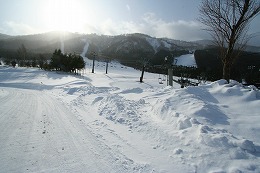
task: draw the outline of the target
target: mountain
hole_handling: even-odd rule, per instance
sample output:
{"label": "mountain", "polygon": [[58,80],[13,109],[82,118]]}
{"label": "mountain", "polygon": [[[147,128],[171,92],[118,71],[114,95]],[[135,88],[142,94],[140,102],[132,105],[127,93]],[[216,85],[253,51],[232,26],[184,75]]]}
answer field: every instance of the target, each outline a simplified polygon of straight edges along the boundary
{"label": "mountain", "polygon": [[260,47],[258,46],[247,45],[246,47],[246,51],[251,52],[256,52],[260,53]]}
{"label": "mountain", "polygon": [[56,45],[54,44],[60,45],[61,40],[62,40],[65,36],[66,40],[74,38],[76,38],[80,35],[76,34],[70,33],[64,33],[62,34],[58,32],[47,32],[49,33],[30,35],[18,36],[14,36],[4,39],[0,39],[0,47],[1,49],[12,50],[16,50],[22,45],[20,44],[24,44],[27,49],[31,52],[44,53],[48,53],[46,52],[50,50],[41,50],[42,47],[51,46]]}
{"label": "mountain", "polygon": [[[93,52],[97,55],[95,58],[100,61],[115,60],[127,66],[137,67],[141,65],[146,61],[153,65],[165,65],[165,57],[168,57],[167,63],[171,64],[173,60],[173,57],[177,57],[194,52],[197,50],[206,51],[207,48],[212,47],[212,41],[208,40],[201,40],[193,42],[190,42],[165,38],[156,38],[148,35],[137,33],[112,36],[92,34],[84,34],[54,31],[46,33],[32,35],[18,36],[11,36],[0,34],[0,56],[9,59],[17,59],[17,51],[22,44],[26,47],[29,57],[33,58],[38,57],[39,54],[43,54],[45,57],[50,58],[55,49],[60,49],[66,53],[74,53],[86,56],[91,59],[93,58]],[[209,63],[214,55],[209,54],[205,58],[203,53],[194,55],[199,68],[209,69],[209,67],[204,66],[201,60]],[[246,48],[252,52],[260,52],[260,47],[253,46],[249,46]],[[251,54],[245,54],[244,59],[248,59],[247,64],[251,62],[250,59]],[[220,60],[214,60],[213,66],[218,66]],[[256,58],[256,65],[260,64],[257,56],[253,56]]]}
{"label": "mountain", "polygon": [[[65,32],[61,33],[62,32],[50,32],[41,34],[20,36],[9,36],[1,35],[0,44],[0,57],[14,57],[18,49],[22,44],[25,46],[29,53],[34,54],[49,54],[51,55],[55,49],[60,49],[65,52],[70,53],[76,53],[85,56],[92,57],[93,52],[95,52],[101,60],[106,59],[115,59],[125,64],[134,63],[143,59],[148,59],[155,64],[163,64],[166,56],[171,57],[179,56],[203,47],[200,44],[196,43],[164,38],[157,38],[138,33],[113,36],[90,34],[82,34]],[[88,50],[83,53],[84,45],[88,45]],[[169,61],[173,60],[169,57]]]}
{"label": "mountain", "polygon": [[[54,49],[61,48],[61,44],[63,41],[64,45],[65,52],[71,52],[82,53],[83,48],[86,43],[90,44],[91,51],[95,50],[99,53],[103,53],[103,51],[114,52],[129,53],[134,51],[138,51],[144,48],[146,52],[151,52],[155,54],[162,50],[171,51],[185,50],[194,51],[198,49],[203,49],[213,45],[213,42],[210,40],[201,40],[190,42],[180,40],[176,40],[167,38],[158,38],[152,37],[148,35],[138,33],[112,36],[92,34],[84,34],[65,32],[54,31],[40,34],[17,36],[11,36],[3,34],[0,34],[0,49],[11,50],[17,50],[23,43],[29,51],[37,53],[51,53]],[[260,47],[256,46],[252,46],[248,45],[246,50],[252,52],[260,52]]]}
{"label": "mountain", "polygon": [[51,47],[56,47],[63,41],[65,45],[65,49],[71,49],[72,43],[80,47],[80,49],[83,49],[82,44],[76,42],[83,42],[87,41],[90,44],[97,47],[98,51],[113,47],[120,44],[121,49],[131,45],[131,48],[140,48],[139,46],[150,49],[153,49],[155,53],[162,49],[174,50],[179,49],[191,49],[198,46],[198,44],[164,38],[157,38],[151,37],[147,35],[141,34],[131,34],[112,36],[101,35],[91,34],[81,34],[65,32],[63,33],[57,31],[51,32],[40,34],[20,36],[11,36],[0,34],[0,48],[11,50],[17,50],[21,44],[24,44],[27,49],[34,52],[43,51],[42,53],[46,53],[44,52],[44,48]]}
{"label": "mountain", "polygon": [[7,39],[13,37],[5,34],[1,34],[0,32],[0,40],[2,40]]}

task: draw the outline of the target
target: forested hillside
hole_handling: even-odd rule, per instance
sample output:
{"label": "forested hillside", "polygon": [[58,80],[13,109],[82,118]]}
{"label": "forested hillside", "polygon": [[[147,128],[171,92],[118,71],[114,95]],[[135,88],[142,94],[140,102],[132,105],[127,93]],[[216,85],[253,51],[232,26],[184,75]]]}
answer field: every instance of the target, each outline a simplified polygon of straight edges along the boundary
{"label": "forested hillside", "polygon": [[[247,81],[249,81],[253,83],[259,83],[260,81],[260,53],[246,52],[242,52],[235,62],[232,66],[231,75],[232,79],[235,79],[239,81],[242,79],[247,79]],[[209,48],[211,49],[197,50],[194,52],[196,63],[198,67],[199,68],[209,74],[213,80],[220,79],[222,76],[222,65],[218,50],[215,48]]]}

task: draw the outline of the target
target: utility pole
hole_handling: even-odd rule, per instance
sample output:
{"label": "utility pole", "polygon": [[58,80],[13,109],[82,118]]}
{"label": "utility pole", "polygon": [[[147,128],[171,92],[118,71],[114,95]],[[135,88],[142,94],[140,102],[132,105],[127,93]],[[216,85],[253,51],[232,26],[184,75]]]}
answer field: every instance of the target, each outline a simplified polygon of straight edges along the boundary
{"label": "utility pole", "polygon": [[173,71],[172,67],[168,62],[168,56],[166,56],[165,59],[166,66],[168,70],[168,72],[167,85],[172,86],[173,86]]}
{"label": "utility pole", "polygon": [[109,59],[107,57],[106,64],[106,75],[108,70],[108,65]]}
{"label": "utility pole", "polygon": [[93,60],[92,69],[92,73],[94,73],[95,60],[96,53],[95,52],[91,53],[93,54]]}

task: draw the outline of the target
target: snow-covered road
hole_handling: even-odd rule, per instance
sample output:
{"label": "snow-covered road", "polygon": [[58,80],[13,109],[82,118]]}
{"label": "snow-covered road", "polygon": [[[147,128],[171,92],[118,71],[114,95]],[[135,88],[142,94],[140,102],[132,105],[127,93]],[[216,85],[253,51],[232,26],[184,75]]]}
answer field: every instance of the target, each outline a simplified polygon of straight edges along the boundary
{"label": "snow-covered road", "polygon": [[127,162],[127,159],[122,159],[122,155],[117,151],[114,151],[92,134],[90,130],[83,124],[63,105],[52,96],[40,91],[34,91],[23,89],[0,87],[0,92],[3,93],[0,101],[1,109],[0,118],[1,122],[0,131],[0,137],[1,141],[0,146],[0,172],[84,172],[87,170],[91,170],[95,172],[131,172],[128,167],[124,167],[122,161]]}

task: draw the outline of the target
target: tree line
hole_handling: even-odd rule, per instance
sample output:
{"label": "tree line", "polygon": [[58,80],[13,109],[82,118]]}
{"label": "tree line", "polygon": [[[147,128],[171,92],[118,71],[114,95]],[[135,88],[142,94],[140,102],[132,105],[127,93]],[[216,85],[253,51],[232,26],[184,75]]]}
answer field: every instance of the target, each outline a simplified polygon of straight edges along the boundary
{"label": "tree line", "polygon": [[17,50],[17,51],[4,50],[0,50],[0,57],[3,57],[4,63],[7,65],[11,65],[15,67],[17,65],[21,67],[38,67],[43,68],[43,63],[44,65],[47,61],[47,58],[45,57],[48,57],[52,54],[38,54],[31,52],[28,51],[24,45],[23,43]]}
{"label": "tree line", "polygon": [[[12,54],[12,56],[7,56],[4,60],[4,61],[6,65],[10,65],[14,67],[17,65],[21,67],[38,67],[45,70],[52,70],[68,72],[76,72],[76,69],[80,70],[81,69],[85,67],[85,63],[83,59],[80,55],[74,54],[76,53],[72,54],[62,53],[60,49],[55,49],[54,53],[51,56],[51,58],[46,58],[46,55],[41,54],[37,55],[33,55],[32,53],[29,53],[25,46],[22,44],[18,49],[15,54]],[[47,57],[49,56],[51,55],[47,55]]]}
{"label": "tree line", "polygon": [[85,63],[83,58],[81,56],[74,53],[75,54],[63,54],[60,49],[56,49],[53,54],[49,64],[44,65],[49,69],[54,69],[57,71],[72,72],[76,73],[76,69],[82,69],[85,67]]}

